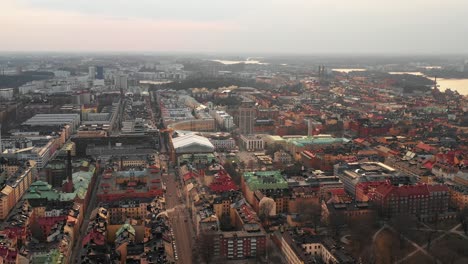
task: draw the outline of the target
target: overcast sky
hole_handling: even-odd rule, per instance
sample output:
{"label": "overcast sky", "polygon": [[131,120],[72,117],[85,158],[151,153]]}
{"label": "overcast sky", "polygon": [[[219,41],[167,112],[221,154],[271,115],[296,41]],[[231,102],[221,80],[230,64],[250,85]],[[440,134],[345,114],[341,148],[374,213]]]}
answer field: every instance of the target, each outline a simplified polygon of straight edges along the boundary
{"label": "overcast sky", "polygon": [[0,51],[113,51],[198,52],[287,53],[430,53],[435,54],[458,53],[468,53],[468,0],[163,0],[0,0]]}

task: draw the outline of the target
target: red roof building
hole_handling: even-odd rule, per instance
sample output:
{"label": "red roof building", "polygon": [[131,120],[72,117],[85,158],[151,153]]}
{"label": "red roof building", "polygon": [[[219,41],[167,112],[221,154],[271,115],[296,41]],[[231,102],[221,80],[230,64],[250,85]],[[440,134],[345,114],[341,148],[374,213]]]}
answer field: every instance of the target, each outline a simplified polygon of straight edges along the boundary
{"label": "red roof building", "polygon": [[229,174],[223,170],[220,170],[216,175],[215,173],[215,178],[213,182],[209,185],[209,187],[212,192],[219,193],[231,191],[235,191],[239,190],[239,188],[233,181]]}
{"label": "red roof building", "polygon": [[449,193],[449,188],[445,185],[431,185],[421,184],[415,185],[395,186],[387,183],[377,186],[375,190],[374,201],[387,216],[391,216],[399,214],[407,214],[416,215],[421,220],[434,220],[436,217],[441,218],[445,216],[448,211]]}

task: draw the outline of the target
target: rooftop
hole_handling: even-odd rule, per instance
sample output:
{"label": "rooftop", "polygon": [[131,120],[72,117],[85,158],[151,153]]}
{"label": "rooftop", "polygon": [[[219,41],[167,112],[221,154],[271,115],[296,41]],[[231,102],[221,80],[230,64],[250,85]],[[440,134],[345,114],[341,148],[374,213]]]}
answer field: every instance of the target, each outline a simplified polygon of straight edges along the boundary
{"label": "rooftop", "polygon": [[261,189],[288,189],[288,184],[283,176],[280,171],[257,171],[255,172],[245,172],[243,176],[246,183],[249,187],[251,191],[255,191]]}

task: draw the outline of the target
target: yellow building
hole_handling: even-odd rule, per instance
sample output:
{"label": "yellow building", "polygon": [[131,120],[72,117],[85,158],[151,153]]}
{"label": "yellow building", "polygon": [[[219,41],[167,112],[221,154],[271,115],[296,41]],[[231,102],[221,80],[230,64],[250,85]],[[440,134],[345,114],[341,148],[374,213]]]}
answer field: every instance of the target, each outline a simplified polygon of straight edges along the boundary
{"label": "yellow building", "polygon": [[111,224],[114,223],[120,223],[124,222],[128,219],[145,219],[148,212],[147,207],[151,202],[153,198],[139,198],[137,199],[120,200],[113,202],[108,205],[109,219]]}
{"label": "yellow building", "polygon": [[468,206],[468,188],[467,186],[455,185],[448,185],[449,189],[450,196],[450,200],[451,204],[455,206],[460,209],[461,209]]}
{"label": "yellow building", "polygon": [[36,168],[36,161],[29,161],[29,166],[25,164],[24,166],[24,170],[20,172],[16,172],[15,174],[8,178],[5,186],[0,192],[0,219],[5,219],[13,208],[19,201],[31,184],[37,173]]}
{"label": "yellow building", "polygon": [[231,211],[231,200],[227,198],[223,199],[222,197],[219,197],[215,198],[213,203],[213,207],[215,214],[220,220],[223,215],[229,215]]}

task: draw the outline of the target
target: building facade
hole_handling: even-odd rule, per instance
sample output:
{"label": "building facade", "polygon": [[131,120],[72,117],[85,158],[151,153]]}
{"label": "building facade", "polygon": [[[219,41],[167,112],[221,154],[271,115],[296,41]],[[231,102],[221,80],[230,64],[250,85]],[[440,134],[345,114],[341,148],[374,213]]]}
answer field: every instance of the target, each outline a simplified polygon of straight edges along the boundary
{"label": "building facade", "polygon": [[244,135],[249,135],[253,133],[254,129],[256,110],[255,106],[253,101],[249,101],[247,102],[242,102],[242,103],[239,109],[239,125],[240,133]]}

